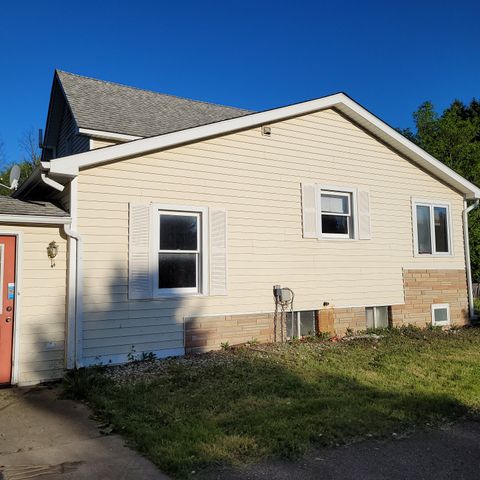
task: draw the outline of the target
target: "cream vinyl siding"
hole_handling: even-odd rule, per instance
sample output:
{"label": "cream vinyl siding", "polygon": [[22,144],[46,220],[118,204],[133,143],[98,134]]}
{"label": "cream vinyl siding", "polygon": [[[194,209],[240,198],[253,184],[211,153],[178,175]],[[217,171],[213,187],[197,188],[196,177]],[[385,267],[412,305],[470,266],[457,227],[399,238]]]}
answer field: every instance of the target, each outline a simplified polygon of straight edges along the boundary
{"label": "cream vinyl siding", "polygon": [[[59,227],[39,226],[7,226],[1,225],[0,229],[3,235],[9,232],[22,234],[23,248],[18,254],[23,256],[22,262],[23,266],[20,272],[20,308],[14,320],[19,336],[19,351],[15,354],[19,365],[18,384],[29,384],[63,377],[64,366],[65,312],[66,294],[66,241],[60,234]],[[52,240],[60,245],[53,269],[47,254],[46,248]]]}
{"label": "cream vinyl siding", "polygon": [[[274,311],[272,286],[277,283],[295,290],[295,310],[319,308],[325,300],[334,306],[387,305],[403,303],[402,268],[464,268],[461,214],[463,203],[462,196],[397,154],[335,111],[331,109],[273,124],[271,137],[263,136],[258,128],[82,171],[79,176],[78,191],[79,230],[84,240],[84,355],[88,361],[108,361],[110,356],[126,355],[133,346],[136,352],[183,347],[183,318],[189,316]],[[228,215],[228,292],[226,296],[195,297],[128,302],[128,202],[162,203],[193,206],[224,208]],[[371,230],[371,240],[319,240],[302,236],[301,186],[303,182],[360,189],[369,191]],[[450,202],[452,210],[453,257],[419,258],[413,256],[412,196]]]}

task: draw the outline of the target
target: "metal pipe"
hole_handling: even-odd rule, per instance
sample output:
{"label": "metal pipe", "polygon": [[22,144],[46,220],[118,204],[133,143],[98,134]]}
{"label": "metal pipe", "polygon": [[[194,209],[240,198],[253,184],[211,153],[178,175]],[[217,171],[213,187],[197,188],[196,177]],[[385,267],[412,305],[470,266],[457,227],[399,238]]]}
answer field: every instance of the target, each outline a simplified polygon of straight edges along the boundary
{"label": "metal pipe", "polygon": [[479,206],[480,202],[480,199],[477,199],[473,204],[467,207],[467,203],[464,199],[464,208],[462,212],[463,225],[464,241],[465,256],[467,279],[468,298],[469,310],[469,317],[471,321],[475,318],[474,306],[473,289],[471,272],[470,255],[469,235],[468,226],[468,213]]}

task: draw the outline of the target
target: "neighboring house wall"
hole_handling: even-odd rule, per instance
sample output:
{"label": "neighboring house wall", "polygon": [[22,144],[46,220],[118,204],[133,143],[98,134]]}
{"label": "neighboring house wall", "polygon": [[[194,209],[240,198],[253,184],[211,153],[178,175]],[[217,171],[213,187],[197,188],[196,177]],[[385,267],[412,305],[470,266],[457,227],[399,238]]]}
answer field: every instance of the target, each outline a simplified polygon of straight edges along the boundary
{"label": "neighboring house wall", "polygon": [[[15,319],[15,327],[19,336],[19,350],[14,354],[19,362],[18,384],[29,384],[59,378],[63,375],[64,365],[65,315],[66,291],[66,256],[67,244],[58,227],[48,226],[7,226],[1,225],[0,229],[2,233],[21,233],[23,246],[19,253],[23,267],[20,273],[20,300],[20,308]],[[60,246],[53,268],[47,254],[47,245],[53,240]]]}
{"label": "neighboring house wall", "polygon": [[[332,109],[272,124],[271,137],[262,136],[260,127],[142,157],[129,159],[82,171],[78,183],[78,228],[84,240],[83,268],[84,274],[84,356],[88,362],[122,361],[133,348],[136,352],[165,349],[165,353],[182,351],[184,344],[183,320],[192,317],[257,313],[271,313],[274,308],[272,286],[277,283],[295,290],[295,310],[318,310],[325,301],[337,309],[372,305],[404,304],[403,270],[419,269],[465,270],[461,213],[463,206],[463,197],[380,142]],[[228,215],[228,295],[135,301],[128,300],[128,266],[129,202],[157,203],[226,208]],[[322,240],[302,238],[301,183],[308,181],[335,186],[367,189],[370,193],[372,240]],[[451,207],[453,256],[421,259],[413,256],[412,197],[450,202]]]}

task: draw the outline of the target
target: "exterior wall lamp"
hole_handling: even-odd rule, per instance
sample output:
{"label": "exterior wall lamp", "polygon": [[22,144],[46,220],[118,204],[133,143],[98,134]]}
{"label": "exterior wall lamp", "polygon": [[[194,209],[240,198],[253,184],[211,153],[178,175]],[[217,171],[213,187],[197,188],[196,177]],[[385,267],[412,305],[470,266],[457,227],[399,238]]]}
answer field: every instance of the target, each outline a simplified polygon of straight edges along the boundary
{"label": "exterior wall lamp", "polygon": [[50,242],[47,248],[47,254],[51,261],[51,266],[52,268],[56,265],[54,260],[58,253],[59,246],[58,245],[55,241],[51,241],[53,242]]}

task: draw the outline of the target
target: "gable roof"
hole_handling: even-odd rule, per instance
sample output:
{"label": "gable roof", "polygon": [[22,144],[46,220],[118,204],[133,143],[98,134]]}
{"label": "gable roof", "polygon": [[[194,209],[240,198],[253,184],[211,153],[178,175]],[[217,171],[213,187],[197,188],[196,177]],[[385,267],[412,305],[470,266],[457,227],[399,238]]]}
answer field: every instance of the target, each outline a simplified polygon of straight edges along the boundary
{"label": "gable roof", "polygon": [[114,161],[175,147],[208,139],[217,136],[264,125],[330,108],[334,108],[386,144],[447,184],[464,194],[468,198],[480,198],[480,189],[419,147],[367,110],[344,93],[339,93],[313,100],[274,109],[250,114],[235,118],[143,139],[136,140],[83,153],[55,159],[42,163],[42,168],[49,171],[49,176],[70,177],[76,176],[79,170]]}
{"label": "gable roof", "polygon": [[30,201],[13,198],[5,196],[0,196],[0,217],[5,215],[14,216],[29,216],[44,217],[47,219],[48,217],[63,218],[69,218],[69,214],[65,211],[51,202],[45,201]]}
{"label": "gable roof", "polygon": [[56,75],[69,105],[77,125],[81,129],[95,130],[139,137],[148,137],[185,129],[242,116],[252,112],[246,110],[178,97],[82,76],[57,70]]}

